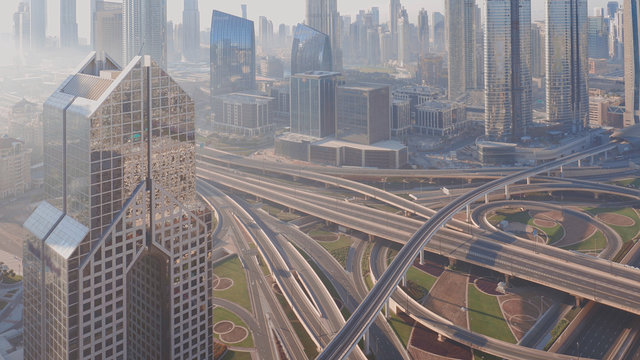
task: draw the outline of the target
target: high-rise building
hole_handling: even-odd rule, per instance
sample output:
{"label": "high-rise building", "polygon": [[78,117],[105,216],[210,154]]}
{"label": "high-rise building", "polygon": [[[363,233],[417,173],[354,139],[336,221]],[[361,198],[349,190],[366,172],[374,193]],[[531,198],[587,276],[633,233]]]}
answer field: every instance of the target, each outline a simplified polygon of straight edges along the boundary
{"label": "high-rise building", "polygon": [[545,76],[546,45],[545,38],[545,25],[543,21],[533,21],[531,28],[531,55],[532,73],[532,77],[537,78],[541,78]]}
{"label": "high-rise building", "polygon": [[333,67],[332,64],[332,51],[329,36],[303,24],[298,24],[295,29],[291,54],[291,74],[293,75],[310,71],[331,71]]}
{"label": "high-rise building", "polygon": [[330,136],[335,134],[335,130],[336,108],[335,103],[336,99],[335,95],[336,89],[340,81],[340,73],[332,72],[315,71],[305,73],[292,75],[290,82],[290,94],[291,117],[290,132],[320,138]]}
{"label": "high-rise building", "polygon": [[47,0],[30,0],[31,22],[30,20],[31,30],[31,48],[44,48],[46,41],[47,15]]}
{"label": "high-rise building", "polygon": [[613,14],[613,18],[609,22],[609,31],[610,29],[609,38],[609,57],[617,63],[622,63],[624,60],[624,9],[620,9]]}
{"label": "high-rise building", "polygon": [[167,62],[167,0],[123,0],[123,58],[125,62],[128,62],[136,56],[141,55],[150,55],[161,67],[166,68]]}
{"label": "high-rise building", "polygon": [[453,100],[465,94],[468,89],[472,89],[476,87],[475,48],[475,0],[445,0],[445,6],[446,16],[445,23],[448,50],[449,88],[449,99]]}
{"label": "high-rise building", "polygon": [[443,79],[443,57],[439,55],[430,54],[420,58],[418,66],[418,79],[420,84],[436,87],[441,87],[441,79]]}
{"label": "high-rise building", "polygon": [[122,28],[123,24],[122,19],[122,3],[118,2],[110,2],[98,0],[95,3],[95,10],[93,14],[93,26],[95,27],[92,31],[94,38],[94,49],[97,53],[98,57],[102,57],[106,54],[119,64],[124,64],[122,57]]}
{"label": "high-rise building", "polygon": [[625,103],[624,126],[627,127],[640,123],[640,37],[637,35],[640,34],[640,0],[625,0],[623,6],[624,10],[624,49],[625,83]]}
{"label": "high-rise building", "polygon": [[366,145],[371,145],[390,138],[391,100],[390,88],[386,85],[361,84],[363,85],[346,85],[338,86],[336,92],[336,139]]}
{"label": "high-rise building", "polygon": [[198,0],[184,0],[183,21],[183,54],[185,58],[191,61],[197,61],[200,57],[200,40],[199,36],[200,32],[200,15],[198,7]]}
{"label": "high-rise building", "polygon": [[407,65],[410,61],[411,48],[410,29],[410,25],[409,21],[408,14],[405,8],[401,9],[398,19],[398,60],[401,65]]}
{"label": "high-rise building", "polygon": [[306,19],[305,24],[329,36],[331,41],[331,45],[333,60],[333,71],[341,71],[343,63],[342,59],[341,40],[341,18],[337,8],[337,0],[306,0]]}
{"label": "high-rise building", "polygon": [[389,9],[390,22],[389,23],[389,29],[391,34],[392,40],[391,47],[392,45],[392,54],[393,58],[397,59],[398,53],[399,31],[398,27],[398,23],[400,12],[402,8],[400,0],[390,0]]}
{"label": "high-rise building", "polygon": [[31,39],[30,30],[31,32],[31,27],[30,23],[31,19],[31,15],[29,2],[24,0],[18,4],[18,10],[14,13],[13,18],[13,32],[16,49],[20,52],[27,50],[31,47],[30,43]]}
{"label": "high-rise building", "polygon": [[485,17],[485,135],[492,140],[516,142],[528,134],[528,129],[532,124],[531,33],[531,13],[530,0],[487,0]]}
{"label": "high-rise building", "polygon": [[60,0],[60,46],[65,48],[78,46],[78,31],[76,19],[76,0]]}
{"label": "high-rise building", "polygon": [[211,82],[211,96],[255,89],[256,71],[256,64],[255,41],[254,22],[249,20],[214,10],[212,14],[210,42]]}
{"label": "high-rise building", "polygon": [[95,27],[95,23],[96,2],[99,0],[90,0],[90,44],[91,48],[95,50],[95,36],[94,31]]}
{"label": "high-rise building", "polygon": [[79,71],[66,79],[44,105],[45,198],[23,225],[29,232],[24,247],[24,354],[26,360],[99,358],[106,359],[210,359],[213,355],[211,286],[212,212],[197,196],[195,186],[195,126],[194,101],[148,56],[136,57],[124,68],[107,60],[99,60],[94,52],[82,64]]}
{"label": "high-rise building", "polygon": [[587,0],[546,0],[546,58],[546,101],[548,117],[550,122],[562,124],[566,132],[579,132],[589,124],[587,83],[588,69],[588,15]]}
{"label": "high-rise building", "polygon": [[242,16],[243,19],[247,19],[247,4],[241,4]]}
{"label": "high-rise building", "polygon": [[421,9],[418,16],[418,25],[419,47],[419,58],[426,56],[430,51],[430,42],[429,19],[428,13],[425,9]]}
{"label": "high-rise building", "polygon": [[615,15],[620,9],[620,7],[618,1],[609,1],[607,4],[607,17],[610,17],[608,18],[613,19]]}
{"label": "high-rise building", "polygon": [[380,39],[378,30],[371,28],[367,30],[367,59],[369,65],[377,65],[381,63],[381,58]]}
{"label": "high-rise building", "polygon": [[273,22],[264,16],[260,16],[258,24],[259,24],[259,40],[264,52],[264,49],[271,47],[273,39]]}
{"label": "high-rise building", "polygon": [[443,14],[439,12],[432,12],[432,22],[433,30],[432,34],[433,40],[433,49],[435,52],[442,53],[444,52],[446,47],[446,43],[445,18]]}
{"label": "high-rise building", "polygon": [[602,15],[596,16],[588,16],[588,58],[609,59],[609,38],[610,28],[609,30],[610,20]]}

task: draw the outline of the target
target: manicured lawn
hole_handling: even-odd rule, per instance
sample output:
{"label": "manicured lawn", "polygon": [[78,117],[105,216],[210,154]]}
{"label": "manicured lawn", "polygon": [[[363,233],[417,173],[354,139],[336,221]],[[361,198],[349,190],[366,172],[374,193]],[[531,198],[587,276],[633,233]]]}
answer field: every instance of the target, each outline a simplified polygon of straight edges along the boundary
{"label": "manicured lawn", "polygon": [[533,225],[533,221],[532,220],[530,225],[531,225],[538,229],[538,230],[543,232],[547,235],[548,239],[548,244],[552,244],[556,242],[562,240],[565,235],[565,231],[563,226],[559,225],[557,225],[552,228],[548,228],[535,225]]}
{"label": "manicured lawn", "polygon": [[309,359],[314,359],[318,354],[317,346],[316,345],[294,312],[291,308],[286,300],[283,295],[277,294],[276,295],[281,305],[300,340],[303,346],[305,353]]}
{"label": "manicured lawn", "polygon": [[607,243],[605,237],[601,231],[597,231],[596,233],[586,240],[574,245],[564,248],[568,250],[583,251],[587,252],[595,250],[599,251],[605,248]]}
{"label": "manicured lawn", "polygon": [[318,241],[319,244],[324,248],[341,264],[343,268],[346,268],[347,257],[350,248],[354,241],[348,236],[341,234],[337,240],[331,242],[323,241]]}
{"label": "manicured lawn", "polygon": [[231,301],[245,308],[251,312],[252,310],[251,302],[248,290],[245,272],[239,259],[237,256],[233,256],[215,265],[213,270],[215,275],[221,278],[228,278],[232,279],[234,283],[231,288],[222,291],[214,290],[214,296]]}
{"label": "manicured lawn", "polygon": [[[245,348],[253,348],[254,346],[251,331],[245,323],[235,314],[228,310],[218,306],[214,309],[213,314],[214,324],[223,321],[228,321],[232,322],[237,326],[243,327],[249,331],[249,333],[246,339],[238,343],[230,344],[226,344],[230,346],[235,346]],[[214,335],[217,340],[222,342],[217,334]]]}
{"label": "manicured lawn", "polygon": [[394,331],[406,349],[409,342],[413,326],[407,323],[402,319],[395,313],[391,311],[388,321]]}
{"label": "manicured lawn", "polygon": [[506,220],[511,223],[511,222],[515,222],[524,224],[528,224],[532,219],[527,210],[523,211],[519,209],[502,209],[497,211],[494,215],[488,218],[489,222],[493,225],[497,225],[504,220]]}
{"label": "manicured lawn", "polygon": [[509,328],[504,318],[496,297],[484,294],[477,289],[474,284],[468,284],[468,295],[469,317],[471,330],[478,333],[511,343],[516,343],[516,340]]}
{"label": "manicured lawn", "polygon": [[634,209],[630,208],[617,209],[597,208],[587,208],[586,211],[592,215],[596,215],[604,213],[611,213],[625,216],[630,218],[635,221],[635,226],[625,227],[612,225],[608,225],[619,234],[624,242],[634,240],[636,236],[640,230],[640,219],[638,215]]}
{"label": "manicured lawn", "polygon": [[414,300],[418,301],[427,295],[427,294],[433,286],[437,279],[437,278],[418,269],[412,266],[409,269],[407,273],[407,284],[410,290],[410,294]]}
{"label": "manicured lawn", "polygon": [[222,360],[251,360],[251,354],[247,352],[241,352],[229,350],[225,355]]}

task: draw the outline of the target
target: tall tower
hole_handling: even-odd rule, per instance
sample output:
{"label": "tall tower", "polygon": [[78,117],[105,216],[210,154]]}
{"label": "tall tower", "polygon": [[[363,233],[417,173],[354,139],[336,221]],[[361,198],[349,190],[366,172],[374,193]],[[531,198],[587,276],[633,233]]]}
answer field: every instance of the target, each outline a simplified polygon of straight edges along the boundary
{"label": "tall tower", "polygon": [[31,27],[31,48],[44,48],[46,41],[47,13],[47,5],[46,0],[31,0],[31,19],[30,23]]}
{"label": "tall tower", "polygon": [[445,22],[445,26],[449,57],[448,63],[449,73],[449,99],[454,100],[465,93],[467,89],[472,89],[476,87],[475,50],[475,0],[445,0],[445,9],[446,13]]}
{"label": "tall tower", "polygon": [[60,0],[60,47],[66,48],[78,46],[78,28],[76,20],[76,0]]}
{"label": "tall tower", "polygon": [[23,0],[19,3],[17,12],[15,12],[13,17],[14,23],[14,27],[13,31],[16,48],[22,56],[24,51],[30,49],[30,29],[31,31],[30,20],[31,16],[30,9],[28,1]]}
{"label": "tall tower", "polygon": [[421,9],[418,16],[418,26],[419,48],[419,58],[426,56],[430,51],[430,42],[429,19],[428,13],[425,9]]}
{"label": "tall tower", "polygon": [[198,0],[184,0],[183,21],[183,54],[186,59],[193,61],[199,60],[200,55],[200,15],[198,7]]}
{"label": "tall tower", "polygon": [[445,17],[439,12],[432,12],[433,40],[433,45],[434,51],[440,53],[444,52],[446,47],[445,42],[446,35],[445,26]]}
{"label": "tall tower", "polygon": [[150,55],[161,67],[166,68],[167,62],[167,11],[166,0],[123,0],[123,58],[126,63],[138,55]]}
{"label": "tall tower", "polygon": [[625,84],[625,98],[626,108],[624,116],[624,126],[627,127],[640,123],[640,24],[640,0],[624,0],[624,50]]}
{"label": "tall tower", "polygon": [[106,54],[119,64],[124,64],[122,57],[122,29],[123,25],[122,18],[122,2],[110,2],[98,0],[95,3],[95,9],[92,21],[94,27],[92,30],[93,35],[94,49],[97,53],[99,57],[103,57],[103,54]]}
{"label": "tall tower", "polygon": [[518,141],[522,137],[527,135],[527,129],[532,125],[531,50],[531,13],[530,0],[486,0],[485,21],[485,134],[489,139],[501,141]]}
{"label": "tall tower", "polygon": [[404,8],[402,8],[398,16],[398,60],[401,65],[407,65],[410,61],[410,52],[411,48],[410,39],[410,25],[407,10]]}
{"label": "tall tower", "polygon": [[24,331],[26,360],[50,359],[55,360],[95,358],[112,359],[211,359],[213,355],[211,286],[212,212],[197,196],[195,186],[195,128],[194,101],[148,56],[136,57],[125,67],[118,67],[108,57],[102,60],[93,52],[44,104],[45,198],[23,225],[30,233],[24,244]]}
{"label": "tall tower", "polygon": [[334,70],[341,71],[342,67],[341,32],[341,20],[340,15],[337,9],[337,0],[306,0],[306,25],[326,34],[330,37],[333,57],[333,62]]}
{"label": "tall tower", "polygon": [[393,55],[397,60],[398,52],[399,34],[398,23],[400,12],[402,8],[400,0],[390,0],[389,9],[390,23],[389,21],[391,35],[392,39],[392,51]]}
{"label": "tall tower", "polygon": [[561,123],[565,131],[575,133],[585,128],[589,122],[587,81],[588,71],[588,13],[587,0],[546,0],[546,86],[547,111],[550,122]]}

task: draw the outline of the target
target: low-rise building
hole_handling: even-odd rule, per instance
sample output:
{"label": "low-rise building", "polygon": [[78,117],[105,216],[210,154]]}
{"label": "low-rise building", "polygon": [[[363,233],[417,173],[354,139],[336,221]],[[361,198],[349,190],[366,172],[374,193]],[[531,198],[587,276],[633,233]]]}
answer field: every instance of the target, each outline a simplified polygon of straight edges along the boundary
{"label": "low-rise building", "polygon": [[606,127],[623,128],[623,116],[624,110],[620,105],[622,102],[622,98],[618,97],[613,97],[591,96],[589,100],[589,117],[590,127],[594,128],[601,127]]}
{"label": "low-rise building", "polygon": [[392,137],[399,137],[408,135],[410,133],[412,125],[411,120],[411,108],[409,100],[393,100],[391,109],[392,115],[391,131]]}
{"label": "low-rise building", "polygon": [[245,136],[254,136],[267,133],[272,132],[274,128],[273,121],[273,112],[276,106],[274,98],[250,93],[233,93],[213,97],[213,126],[214,130],[229,133],[239,134]]}
{"label": "low-rise building", "polygon": [[466,112],[466,108],[464,104],[450,101],[428,101],[416,107],[417,113],[414,125],[414,133],[436,136],[454,136],[460,133],[460,131],[468,127],[470,123],[467,119]]}
{"label": "low-rise building", "polygon": [[26,148],[24,141],[2,136],[0,139],[0,199],[22,194],[30,188],[31,179],[30,172],[30,162],[31,150]]}

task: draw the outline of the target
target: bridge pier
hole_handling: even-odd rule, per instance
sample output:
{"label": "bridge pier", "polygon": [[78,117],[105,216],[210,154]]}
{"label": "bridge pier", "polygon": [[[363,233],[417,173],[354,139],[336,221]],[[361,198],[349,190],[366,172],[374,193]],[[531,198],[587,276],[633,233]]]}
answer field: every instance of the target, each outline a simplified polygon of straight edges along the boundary
{"label": "bridge pier", "polygon": [[370,333],[369,329],[367,329],[364,336],[364,351],[365,355],[367,355],[371,353],[370,344]]}
{"label": "bridge pier", "polygon": [[388,299],[385,303],[384,307],[385,317],[387,319],[391,318],[390,317],[389,312],[389,301]]}
{"label": "bridge pier", "polygon": [[560,166],[560,177],[563,178],[564,178],[564,173],[563,166]]}
{"label": "bridge pier", "polygon": [[447,340],[445,336],[442,334],[438,334],[437,340],[438,342],[443,343]]}
{"label": "bridge pier", "polygon": [[473,180],[474,179],[468,178],[467,180],[467,184],[471,184]]}
{"label": "bridge pier", "polygon": [[488,194],[486,194],[484,195],[485,199],[485,204],[488,204],[489,202],[489,198]]}
{"label": "bridge pier", "polygon": [[598,192],[594,192],[594,199],[597,200],[599,199],[599,194]]}
{"label": "bridge pier", "polygon": [[590,166],[593,166],[594,164],[594,160],[595,156],[591,156],[590,159]]}
{"label": "bridge pier", "polygon": [[375,240],[375,236],[370,234],[369,233],[368,238],[369,242],[373,242]]}
{"label": "bridge pier", "polygon": [[466,219],[467,223],[470,223],[471,221],[471,213],[470,204],[467,204],[466,207]]}
{"label": "bridge pier", "polygon": [[582,168],[582,160],[578,160],[578,168]]}
{"label": "bridge pier", "polygon": [[406,287],[406,273],[405,273],[401,280],[401,285],[402,287]]}
{"label": "bridge pier", "polygon": [[581,307],[582,303],[584,299],[582,297],[576,296],[575,297],[575,306],[577,307]]}
{"label": "bridge pier", "polygon": [[510,286],[510,282],[512,277],[511,275],[505,274],[505,283],[508,288]]}
{"label": "bridge pier", "polygon": [[510,198],[509,190],[508,189],[508,185],[505,185],[505,196],[506,200],[509,200]]}
{"label": "bridge pier", "polygon": [[526,182],[527,185],[531,185],[531,181],[530,177],[527,177]]}
{"label": "bridge pier", "polygon": [[457,263],[457,260],[452,258],[449,258],[449,266],[450,268],[454,268]]}
{"label": "bridge pier", "polygon": [[419,260],[420,264],[420,265],[424,265],[425,263],[424,254],[424,250],[421,250],[420,253],[419,257],[420,261]]}

